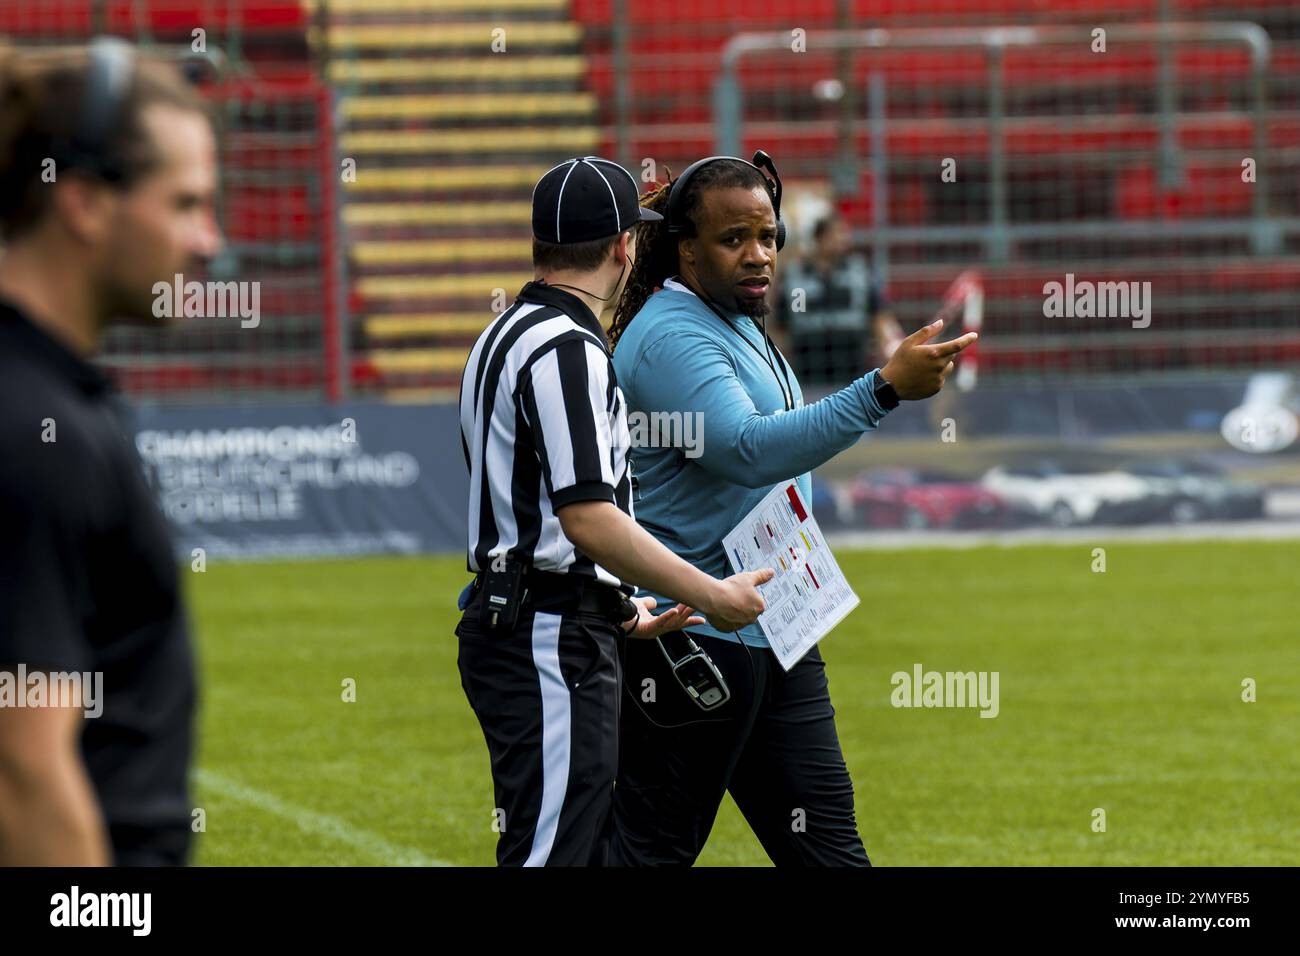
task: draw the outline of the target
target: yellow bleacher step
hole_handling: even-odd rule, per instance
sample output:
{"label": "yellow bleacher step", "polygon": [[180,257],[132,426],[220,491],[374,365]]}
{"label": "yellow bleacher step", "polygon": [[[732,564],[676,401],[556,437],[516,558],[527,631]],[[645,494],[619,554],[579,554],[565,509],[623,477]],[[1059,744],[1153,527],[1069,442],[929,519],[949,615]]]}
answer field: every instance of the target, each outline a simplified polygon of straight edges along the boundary
{"label": "yellow bleacher step", "polygon": [[527,166],[491,166],[433,167],[369,169],[359,164],[355,180],[345,184],[348,191],[393,191],[398,190],[431,191],[521,187],[532,188],[549,167]]}
{"label": "yellow bleacher step", "polygon": [[495,314],[485,308],[481,313],[447,313],[371,315],[365,319],[364,326],[367,336],[378,339],[398,339],[407,337],[446,334],[466,335],[479,333],[495,318]]}
{"label": "yellow bleacher step", "polygon": [[420,373],[462,371],[469,352],[469,347],[454,347],[423,349],[377,349],[368,353],[370,361],[381,373]]}
{"label": "yellow bleacher step", "polygon": [[532,246],[531,238],[521,239],[454,239],[407,241],[359,241],[352,244],[352,255],[359,265],[393,265],[407,263],[450,263],[454,262],[499,261],[513,258],[530,262]]}
{"label": "yellow bleacher step", "polygon": [[484,303],[484,308],[490,311],[495,289],[503,289],[508,302],[522,286],[533,278],[531,271],[514,271],[506,273],[479,273],[432,276],[372,276],[359,278],[356,283],[358,291],[362,297],[373,300],[454,297],[481,299]]}
{"label": "yellow bleacher step", "polygon": [[459,396],[459,387],[452,385],[438,387],[391,387],[383,390],[383,399],[387,402],[397,404],[429,404],[440,401],[456,400]]}
{"label": "yellow bleacher step", "polygon": [[[429,25],[331,26],[327,33],[330,50],[337,52],[353,48],[363,49],[454,48],[481,47],[484,55],[501,58],[502,68],[507,68],[510,51],[529,46],[554,46],[579,43],[581,30],[578,24],[570,22],[543,23],[531,22],[507,22],[497,21]],[[505,52],[493,52],[494,30],[505,29]]]}
{"label": "yellow bleacher step", "polygon": [[479,203],[470,202],[414,203],[372,202],[353,200],[343,206],[343,218],[346,224],[353,227],[370,226],[429,226],[438,225],[531,224],[531,202],[494,201]]}
{"label": "yellow bleacher step", "polygon": [[508,70],[502,70],[502,63],[491,54],[485,56],[429,59],[334,59],[329,68],[331,81],[337,83],[428,82],[479,82],[490,81],[511,82],[535,80],[576,79],[583,75],[587,65],[582,57],[523,55],[511,58]]}
{"label": "yellow bleacher step", "polygon": [[[492,14],[498,11],[535,11],[559,12],[567,10],[568,0],[330,0],[329,7],[331,14],[357,14],[376,15],[445,12],[458,12]],[[313,4],[304,0],[304,6],[310,8]]]}
{"label": "yellow bleacher step", "polygon": [[[506,93],[379,96],[346,97],[342,102],[342,114],[346,120],[477,118],[499,118],[511,116],[546,116],[594,113],[596,104],[593,93],[575,93],[519,94]],[[504,134],[497,130],[498,137]]]}
{"label": "yellow bleacher step", "polygon": [[339,141],[342,155],[356,155],[368,153],[403,154],[408,153],[453,153],[490,151],[499,152],[551,150],[577,155],[596,149],[602,137],[595,127],[577,128],[513,128],[509,129],[409,131],[405,130],[355,132],[342,134]]}

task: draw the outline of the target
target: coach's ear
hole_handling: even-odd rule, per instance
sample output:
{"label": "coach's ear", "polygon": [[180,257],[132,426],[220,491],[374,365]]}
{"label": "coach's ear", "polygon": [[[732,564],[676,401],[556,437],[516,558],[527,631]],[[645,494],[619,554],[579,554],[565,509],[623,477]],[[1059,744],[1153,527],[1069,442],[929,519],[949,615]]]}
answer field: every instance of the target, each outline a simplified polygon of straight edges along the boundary
{"label": "coach's ear", "polygon": [[688,264],[694,266],[696,258],[695,237],[689,237],[678,240],[678,257],[679,263]]}

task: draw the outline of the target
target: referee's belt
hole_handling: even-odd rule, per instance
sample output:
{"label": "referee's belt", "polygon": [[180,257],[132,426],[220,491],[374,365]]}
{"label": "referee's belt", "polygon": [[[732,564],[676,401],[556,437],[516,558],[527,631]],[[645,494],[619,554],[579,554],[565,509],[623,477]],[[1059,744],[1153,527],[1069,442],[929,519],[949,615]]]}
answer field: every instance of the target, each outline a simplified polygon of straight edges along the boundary
{"label": "referee's belt", "polygon": [[[524,574],[524,586],[528,592],[525,604],[563,613],[583,612],[597,614],[619,623],[624,623],[637,615],[637,608],[621,590],[587,576],[531,569]],[[480,598],[482,576],[475,578],[471,601]]]}

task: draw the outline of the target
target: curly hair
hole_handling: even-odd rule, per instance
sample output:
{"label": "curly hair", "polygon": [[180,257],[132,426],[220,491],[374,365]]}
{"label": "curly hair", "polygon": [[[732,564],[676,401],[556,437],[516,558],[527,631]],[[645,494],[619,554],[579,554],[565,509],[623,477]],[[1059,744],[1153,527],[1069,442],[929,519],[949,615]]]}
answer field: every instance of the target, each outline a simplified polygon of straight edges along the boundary
{"label": "curly hair", "polygon": [[[668,233],[666,218],[662,221],[640,223],[638,231],[638,244],[635,264],[616,307],[609,331],[611,349],[616,348],[620,337],[648,300],[666,279],[679,274],[678,237]],[[722,160],[704,165],[691,176],[682,199],[686,218],[695,226],[704,193],[710,189],[733,188],[767,188],[766,179],[759,170],[741,160]],[[667,216],[668,196],[674,180],[670,180],[642,196],[641,205]]]}

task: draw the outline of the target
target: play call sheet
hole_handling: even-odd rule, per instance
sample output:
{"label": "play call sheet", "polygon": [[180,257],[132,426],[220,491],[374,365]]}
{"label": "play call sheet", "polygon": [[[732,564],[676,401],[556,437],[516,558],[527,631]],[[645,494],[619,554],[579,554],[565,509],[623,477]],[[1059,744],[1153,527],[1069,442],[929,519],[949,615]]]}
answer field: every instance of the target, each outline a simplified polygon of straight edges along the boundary
{"label": "play call sheet", "polygon": [[736,572],[771,567],[777,572],[773,580],[759,587],[768,608],[757,620],[783,668],[787,671],[859,603],[822,536],[821,531],[793,481],[776,485],[752,511],[722,540],[729,560]]}

